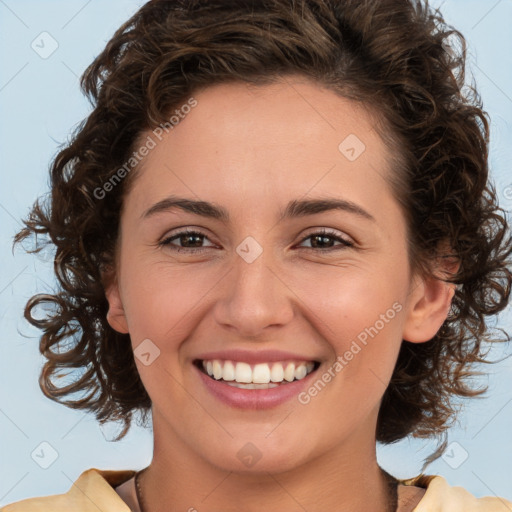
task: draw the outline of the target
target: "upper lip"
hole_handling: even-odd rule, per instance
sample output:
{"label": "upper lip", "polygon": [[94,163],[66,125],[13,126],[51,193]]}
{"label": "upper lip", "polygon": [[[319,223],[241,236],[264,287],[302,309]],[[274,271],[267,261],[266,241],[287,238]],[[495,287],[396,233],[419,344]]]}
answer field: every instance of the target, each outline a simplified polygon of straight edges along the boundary
{"label": "upper lip", "polygon": [[252,364],[293,360],[296,361],[318,361],[318,358],[301,355],[291,352],[276,350],[264,350],[252,351],[240,349],[233,349],[231,350],[224,350],[205,353],[199,355],[194,359],[205,360],[229,360],[239,362],[244,362]]}

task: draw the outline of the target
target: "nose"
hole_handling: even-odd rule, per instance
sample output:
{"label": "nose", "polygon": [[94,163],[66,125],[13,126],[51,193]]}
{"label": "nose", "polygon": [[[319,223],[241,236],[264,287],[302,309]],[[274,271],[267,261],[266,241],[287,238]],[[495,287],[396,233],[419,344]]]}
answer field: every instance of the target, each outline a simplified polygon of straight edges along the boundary
{"label": "nose", "polygon": [[249,263],[237,255],[235,256],[232,270],[226,275],[220,296],[215,305],[214,314],[216,322],[224,328],[236,331],[236,335],[241,338],[254,339],[263,338],[268,335],[268,329],[282,327],[291,321],[294,315],[296,296],[286,283],[282,273],[272,261],[271,251],[265,251],[255,260]]}

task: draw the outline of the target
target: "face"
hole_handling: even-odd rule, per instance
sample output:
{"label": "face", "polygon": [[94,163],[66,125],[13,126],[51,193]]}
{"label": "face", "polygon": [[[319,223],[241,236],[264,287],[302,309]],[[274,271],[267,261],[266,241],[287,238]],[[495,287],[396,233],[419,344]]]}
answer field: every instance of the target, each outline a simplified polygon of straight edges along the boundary
{"label": "face", "polygon": [[[144,132],[141,141],[149,136],[157,143],[148,153],[125,199],[121,220],[116,282],[107,289],[111,327],[130,334],[140,376],[152,401],[155,438],[211,465],[230,471],[282,471],[340,450],[345,454],[375,445],[375,427],[380,401],[391,376],[402,339],[418,342],[429,340],[442,323],[449,301],[445,293],[410,274],[405,219],[388,183],[390,151],[376,133],[370,115],[358,105],[305,79],[293,78],[271,85],[222,84],[193,95],[198,104],[168,133]],[[247,463],[247,456],[262,457],[253,465]],[[172,202],[178,198],[188,201],[177,205]]]}

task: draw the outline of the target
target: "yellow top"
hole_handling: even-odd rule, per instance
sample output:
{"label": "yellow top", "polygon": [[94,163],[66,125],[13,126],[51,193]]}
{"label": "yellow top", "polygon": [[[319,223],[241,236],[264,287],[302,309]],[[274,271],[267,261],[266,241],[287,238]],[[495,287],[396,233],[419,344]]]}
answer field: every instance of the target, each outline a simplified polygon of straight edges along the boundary
{"label": "yellow top", "polygon": [[[135,470],[103,470],[92,468],[83,472],[75,482],[67,493],[42,497],[29,498],[4,506],[0,512],[95,512],[99,510],[111,512],[131,512],[131,510],[119,495],[115,488],[131,479],[135,474]],[[477,498],[462,488],[450,486],[442,476],[435,476],[421,475],[415,478],[399,481],[402,485],[398,488],[403,490],[407,487],[415,487],[419,494],[410,493],[409,498],[417,496],[419,500],[412,512],[512,512],[512,502],[496,497]],[[399,512],[412,510],[406,505],[412,501],[400,499],[399,504]],[[399,492],[399,497],[404,497],[407,493]]]}

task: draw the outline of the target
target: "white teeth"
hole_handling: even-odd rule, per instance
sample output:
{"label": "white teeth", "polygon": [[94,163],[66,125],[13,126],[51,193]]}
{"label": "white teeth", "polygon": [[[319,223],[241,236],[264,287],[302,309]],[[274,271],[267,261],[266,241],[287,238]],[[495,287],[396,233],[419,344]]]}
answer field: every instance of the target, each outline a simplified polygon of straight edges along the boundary
{"label": "white teeth", "polygon": [[305,377],[307,373],[306,365],[299,365],[295,370],[294,375],[297,380],[299,380]]}
{"label": "white teeth", "polygon": [[273,382],[282,382],[284,378],[284,372],[282,364],[276,363],[278,364],[273,364],[270,374],[270,380]]}
{"label": "white teeth", "polygon": [[221,361],[215,360],[213,362],[213,375],[216,380],[218,380],[222,378],[223,374],[223,368],[220,362]]}
{"label": "white teeth", "polygon": [[253,366],[244,362],[237,362],[214,359],[215,360],[202,361],[203,368],[207,374],[217,380],[223,380],[230,385],[246,389],[263,389],[275,387],[284,381],[289,382],[303,379],[314,370],[314,362],[288,362],[260,363]]}
{"label": "white teeth", "polygon": [[234,381],[235,379],[235,367],[231,361],[225,361],[224,364],[222,378],[226,381]]}
{"label": "white teeth", "polygon": [[288,363],[285,369],[284,370],[284,379],[290,382],[294,380],[295,368],[295,367],[294,363]]}
{"label": "white teeth", "polygon": [[252,372],[251,367],[249,364],[241,362],[237,362],[235,372],[235,380],[240,383],[252,383]]}
{"label": "white teeth", "polygon": [[263,363],[261,364],[256,364],[253,370],[252,379],[252,383],[270,383],[270,370],[268,364]]}
{"label": "white teeth", "polygon": [[278,384],[273,383],[261,384],[255,384],[253,383],[245,384],[233,382],[227,382],[227,384],[233,387],[235,387],[243,389],[265,389],[277,387],[280,385]]}

